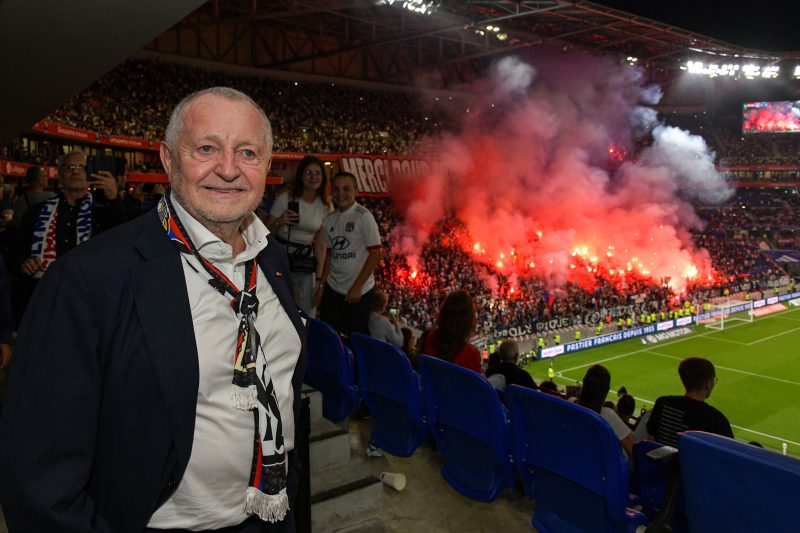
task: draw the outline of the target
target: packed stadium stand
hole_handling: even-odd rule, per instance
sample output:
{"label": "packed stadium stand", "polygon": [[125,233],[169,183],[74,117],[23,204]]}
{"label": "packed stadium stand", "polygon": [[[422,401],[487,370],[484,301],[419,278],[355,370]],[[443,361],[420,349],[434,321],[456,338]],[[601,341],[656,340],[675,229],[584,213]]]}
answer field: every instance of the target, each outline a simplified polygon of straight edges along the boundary
{"label": "packed stadium stand", "polygon": [[[121,134],[152,140],[160,139],[175,97],[199,87],[218,84],[237,86],[255,95],[278,95],[288,103],[276,108],[272,117],[277,151],[304,153],[404,154],[418,139],[447,126],[446,118],[412,105],[413,97],[401,92],[371,91],[311,82],[299,83],[267,78],[215,73],[185,66],[133,60],[122,64],[44,119],[105,135]],[[489,335],[498,330],[546,321],[553,317],[567,317],[628,302],[636,294],[653,293],[645,299],[659,302],[658,309],[666,307],[667,295],[657,287],[634,285],[622,291],[598,279],[600,290],[593,293],[577,286],[565,286],[554,301],[545,302],[551,293],[541,279],[525,280],[513,297],[508,298],[509,283],[502,275],[477,264],[447,236],[463,231],[456,219],[444,222],[426,247],[418,278],[411,280],[403,257],[393,253],[392,233],[400,218],[388,198],[369,198],[362,201],[375,212],[387,249],[380,270],[381,282],[390,290],[390,301],[416,330],[429,329],[434,315],[448,289],[464,288],[473,294],[481,310],[478,334]],[[741,189],[733,199],[719,207],[697,206],[707,226],[694,237],[709,250],[721,275],[713,290],[721,294],[726,285],[739,284],[744,276],[753,288],[776,281],[783,272],[759,248],[794,247],[786,238],[796,230],[799,199],[793,190]],[[5,157],[20,163],[53,164],[59,152],[56,142],[39,143],[44,153],[26,153],[16,142],[4,148]],[[703,135],[706,140],[717,139],[721,129],[711,131],[706,121],[693,117],[668,117],[668,122]],[[768,157],[768,150],[798,154],[762,139],[751,152],[760,156],[746,159],[748,164],[762,164]],[[398,108],[409,109],[408,113],[396,114]],[[141,102],[137,107],[124,104],[131,101]],[[742,154],[738,147],[729,147],[733,153]],[[761,229],[767,236],[751,235]],[[139,170],[147,170],[147,164],[141,164]],[[442,290],[430,291],[432,285]]]}

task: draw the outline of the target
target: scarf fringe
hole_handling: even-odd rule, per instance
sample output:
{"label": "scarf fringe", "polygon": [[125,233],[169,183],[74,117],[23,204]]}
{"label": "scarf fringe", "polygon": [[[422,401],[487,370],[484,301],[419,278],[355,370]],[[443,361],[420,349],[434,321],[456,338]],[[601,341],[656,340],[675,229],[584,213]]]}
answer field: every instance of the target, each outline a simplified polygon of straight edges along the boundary
{"label": "scarf fringe", "polygon": [[273,523],[283,520],[289,509],[289,502],[287,493],[285,489],[281,490],[278,494],[274,495],[266,494],[254,487],[249,486],[246,491],[245,513],[250,514],[257,514],[261,520]]}
{"label": "scarf fringe", "polygon": [[258,392],[255,384],[242,387],[232,384],[230,395],[231,405],[235,408],[241,410],[251,410],[258,407],[258,402],[257,398]]}

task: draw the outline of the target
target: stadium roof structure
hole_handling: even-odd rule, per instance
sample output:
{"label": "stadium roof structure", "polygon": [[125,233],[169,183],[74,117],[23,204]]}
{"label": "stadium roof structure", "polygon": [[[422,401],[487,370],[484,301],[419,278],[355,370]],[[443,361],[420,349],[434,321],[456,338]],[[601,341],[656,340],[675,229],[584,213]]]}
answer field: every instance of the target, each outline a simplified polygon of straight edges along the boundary
{"label": "stadium roof structure", "polygon": [[632,59],[650,71],[651,79],[665,82],[677,74],[681,64],[694,54],[720,61],[737,58],[758,60],[768,67],[784,60],[800,58],[800,53],[776,53],[750,49],[592,2],[576,0],[321,0],[317,1],[239,0],[210,0],[145,47],[149,51],[280,72],[413,86],[423,76],[431,87],[447,88],[479,77],[491,61],[502,55],[544,43],[564,49],[580,49]]}

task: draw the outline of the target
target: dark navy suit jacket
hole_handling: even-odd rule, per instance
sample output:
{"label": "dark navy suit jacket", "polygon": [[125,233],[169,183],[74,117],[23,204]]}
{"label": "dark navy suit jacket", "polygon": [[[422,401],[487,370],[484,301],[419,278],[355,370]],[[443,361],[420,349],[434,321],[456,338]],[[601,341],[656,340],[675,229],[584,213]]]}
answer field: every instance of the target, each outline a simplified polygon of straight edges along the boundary
{"label": "dark navy suit jacket", "polygon": [[[155,509],[174,491],[184,472],[192,450],[199,375],[197,350],[181,258],[152,210],[131,222],[94,238],[57,260],[40,283],[23,320],[16,343],[0,426],[0,501],[10,530],[39,532],[142,531]],[[269,244],[257,260],[305,344],[305,328],[291,294],[285,250],[270,238]],[[293,377],[296,421],[305,361],[304,347]],[[294,454],[290,454],[289,493],[293,497],[300,468]]]}

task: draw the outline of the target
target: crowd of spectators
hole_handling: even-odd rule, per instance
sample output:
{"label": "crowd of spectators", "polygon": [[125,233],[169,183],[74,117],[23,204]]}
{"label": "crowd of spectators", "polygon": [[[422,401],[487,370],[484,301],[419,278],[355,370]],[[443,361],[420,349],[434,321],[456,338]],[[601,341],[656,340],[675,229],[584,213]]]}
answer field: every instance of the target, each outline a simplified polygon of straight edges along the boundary
{"label": "crowd of spectators", "polygon": [[718,128],[713,130],[717,143],[719,163],[726,166],[743,165],[800,165],[800,140],[796,135],[781,133],[763,133],[746,135],[724,128]]}
{"label": "crowd of spectators", "polygon": [[[527,327],[556,318],[569,318],[620,305],[648,302],[654,312],[679,304],[668,288],[654,280],[630,279],[624,288],[600,275],[591,289],[573,282],[557,288],[549,287],[542,278],[519,279],[512,292],[510,280],[500,272],[478,262],[458,244],[465,238],[466,229],[455,218],[441,222],[418,258],[418,264],[411,265],[408,258],[396,251],[392,236],[393,229],[400,223],[400,217],[387,197],[364,197],[359,199],[374,215],[383,240],[384,255],[376,273],[377,283],[386,291],[389,304],[408,325],[422,332],[434,326],[437,313],[447,294],[462,288],[472,296],[478,311],[476,333],[489,336],[509,327]],[[687,299],[703,301],[722,295],[725,290],[735,292],[744,287],[755,288],[768,285],[786,273],[761,251],[765,249],[800,249],[800,198],[781,189],[754,191],[739,191],[735,197],[722,207],[698,207],[698,213],[706,222],[705,230],[694,234],[696,244],[709,251],[713,266],[720,276],[713,284],[707,282],[691,287]],[[4,199],[4,205],[13,205],[15,191],[12,187]],[[126,205],[138,197],[134,191],[126,195]],[[0,231],[0,238],[11,230]]]}
{"label": "crowd of spectators", "polygon": [[[568,318],[619,305],[648,302],[653,313],[682,304],[669,289],[657,280],[632,278],[624,287],[598,274],[594,287],[587,288],[576,283],[569,283],[555,290],[556,297],[550,297],[554,290],[538,278],[521,279],[512,294],[509,279],[490,267],[479,264],[459,245],[459,233],[466,231],[458,221],[451,219],[441,223],[421,253],[418,265],[409,265],[407,258],[394,251],[391,234],[400,219],[387,198],[361,198],[376,217],[384,242],[384,257],[376,274],[380,285],[386,290],[391,307],[395,307],[408,324],[420,330],[427,330],[434,324],[436,313],[446,295],[453,290],[464,289],[471,294],[478,309],[477,334],[490,335],[505,328],[527,326],[559,317]],[[780,231],[751,231],[755,228],[771,228],[779,210],[782,230],[800,229],[800,202],[794,197],[786,198],[781,190],[740,194],[723,207],[699,209],[700,214],[708,221],[707,230],[694,234],[695,244],[708,250],[718,277],[712,282],[705,280],[692,286],[682,300],[701,301],[747,288],[767,287],[785,275],[784,270],[760,251],[779,247],[775,241],[783,235]],[[737,209],[746,212],[746,216],[736,217]],[[741,204],[748,201],[753,203],[743,210]]]}
{"label": "crowd of spectators", "polygon": [[704,112],[690,115],[667,114],[664,118],[666,123],[680,128],[702,137],[717,156],[716,163],[722,167],[737,166],[764,166],[775,165],[800,166],[800,136],[786,133],[770,133],[742,134],[740,121],[732,120],[721,123],[710,120]]}
{"label": "crowd of spectators", "polygon": [[732,200],[721,207],[711,208],[699,206],[698,210],[701,216],[706,222],[705,232],[719,231],[772,231],[795,228],[797,224],[796,214],[800,208],[800,196],[790,189],[739,189]]}
{"label": "crowd of spectators", "polygon": [[[111,134],[161,141],[168,115],[175,104],[175,96],[213,85],[231,86],[253,95],[269,112],[275,133],[275,151],[292,153],[394,155],[425,150],[424,137],[449,125],[447,108],[426,105],[412,92],[370,90],[333,83],[285,80],[261,76],[235,74],[149,60],[130,60],[121,64],[58,108],[43,120],[97,132],[102,136]],[[800,135],[774,133],[742,134],[737,120],[711,120],[706,113],[682,115],[671,113],[661,117],[665,122],[702,136],[717,156],[716,161],[719,166],[800,166]],[[59,154],[58,145],[39,142],[31,148],[17,141],[2,148],[2,157],[20,162],[53,166]],[[732,179],[783,181],[798,179],[798,171],[785,170],[771,173],[753,172]],[[281,106],[273,105],[276,97],[280,98]],[[139,172],[153,169],[140,167]]]}
{"label": "crowd of spectators", "polygon": [[[97,132],[102,135],[111,134],[155,140],[161,140],[177,95],[183,95],[210,86],[231,86],[253,96],[268,112],[274,132],[275,150],[279,152],[316,153],[403,154],[407,152],[422,135],[432,131],[441,123],[442,117],[421,108],[411,94],[397,91],[367,90],[339,84],[285,80],[212,71],[180,65],[140,60],[130,60],[121,64],[53,112],[46,120]],[[274,104],[275,98],[280,98],[280,105]]]}
{"label": "crowd of spectators", "polygon": [[25,163],[34,165],[49,166],[57,166],[58,158],[63,154],[63,149],[60,143],[46,141],[38,143],[35,147],[29,146],[25,146],[19,137],[0,150],[0,159],[3,159],[19,163]]}
{"label": "crowd of spectators", "polygon": [[[213,85],[230,85],[253,95],[270,113],[275,135],[276,151],[314,153],[403,154],[427,134],[447,124],[445,117],[421,106],[409,92],[368,90],[322,82],[294,81],[210,71],[182,65],[132,59],[116,68],[53,112],[46,120],[107,134],[160,140],[176,95]],[[465,228],[455,219],[443,221],[419,256],[419,265],[408,265],[407,258],[394,252],[390,236],[399,219],[387,198],[364,201],[376,217],[385,245],[385,256],[377,272],[392,307],[397,308],[408,324],[423,331],[431,327],[446,294],[459,288],[470,292],[478,308],[478,334],[488,334],[499,329],[526,326],[559,317],[567,318],[614,306],[646,301],[661,309],[671,301],[670,289],[650,280],[632,280],[623,288],[599,275],[592,290],[571,282],[555,291],[540,278],[520,279],[512,294],[510,280],[490,266],[479,264],[457,244]],[[795,236],[800,197],[783,190],[740,189],[735,197],[722,207],[696,206],[707,225],[695,236],[699,245],[708,249],[720,277],[714,286],[698,286],[693,289],[705,297],[744,279],[753,285],[776,278],[782,271],[759,251],[763,248],[797,248],[800,238]],[[667,122],[703,136],[717,153],[718,162],[758,164],[800,164],[800,136],[764,134],[746,136],[712,124],[705,115],[666,115]],[[26,147],[18,141],[4,147],[2,157],[17,161],[48,165],[56,164],[58,144],[42,141]],[[143,165],[137,171],[159,170],[153,165]],[[270,105],[276,94],[281,98],[281,106]]]}

